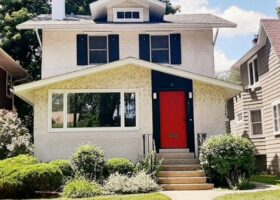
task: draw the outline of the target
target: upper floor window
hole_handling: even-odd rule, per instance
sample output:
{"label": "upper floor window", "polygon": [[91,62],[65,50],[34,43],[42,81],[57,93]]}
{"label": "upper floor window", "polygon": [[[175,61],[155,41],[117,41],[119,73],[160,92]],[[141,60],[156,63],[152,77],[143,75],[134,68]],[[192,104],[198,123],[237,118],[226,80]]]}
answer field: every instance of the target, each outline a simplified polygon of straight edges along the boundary
{"label": "upper floor window", "polygon": [[273,112],[274,128],[274,133],[276,134],[280,133],[280,102],[273,104]]}
{"label": "upper floor window", "polygon": [[252,110],[254,111],[250,111],[250,117],[251,131],[251,135],[254,136],[258,136],[263,134],[262,123],[262,111],[260,110]]}
{"label": "upper floor window", "polygon": [[259,82],[259,78],[258,63],[257,57],[256,56],[248,62],[248,71],[249,85],[252,86]]}
{"label": "upper floor window", "polygon": [[236,120],[238,124],[239,123],[243,121],[243,114],[242,113],[238,113],[236,116]]}
{"label": "upper floor window", "polygon": [[89,63],[92,64],[96,64],[107,63],[108,61],[108,43],[107,36],[90,36],[89,39]]}
{"label": "upper floor window", "polygon": [[13,86],[13,80],[12,76],[7,73],[6,76],[6,96],[9,98],[13,97],[12,96],[10,89],[11,90]]}
{"label": "upper floor window", "polygon": [[167,35],[162,35],[158,36],[151,36],[151,59],[153,63],[169,63],[170,59],[170,55],[169,40],[169,36]]}
{"label": "upper floor window", "polygon": [[116,22],[143,22],[143,8],[114,8],[113,11],[113,21]]}

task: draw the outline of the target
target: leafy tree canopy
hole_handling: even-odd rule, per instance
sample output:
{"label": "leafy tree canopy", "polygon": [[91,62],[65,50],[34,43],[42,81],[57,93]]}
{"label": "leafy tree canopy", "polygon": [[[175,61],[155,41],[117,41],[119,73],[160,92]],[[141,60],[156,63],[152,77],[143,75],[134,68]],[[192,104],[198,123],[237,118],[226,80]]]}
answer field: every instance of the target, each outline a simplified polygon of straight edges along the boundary
{"label": "leafy tree canopy", "polygon": [[241,84],[240,70],[238,69],[233,68],[227,71],[224,71],[217,74],[217,78],[225,81],[237,84]]}

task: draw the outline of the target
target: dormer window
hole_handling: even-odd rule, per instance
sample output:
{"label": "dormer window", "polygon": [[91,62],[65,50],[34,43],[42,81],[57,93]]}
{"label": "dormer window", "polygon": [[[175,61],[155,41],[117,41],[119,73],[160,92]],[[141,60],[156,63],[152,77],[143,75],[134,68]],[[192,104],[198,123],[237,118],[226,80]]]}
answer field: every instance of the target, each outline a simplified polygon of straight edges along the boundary
{"label": "dormer window", "polygon": [[113,11],[113,21],[116,22],[143,22],[143,8],[114,8]]}

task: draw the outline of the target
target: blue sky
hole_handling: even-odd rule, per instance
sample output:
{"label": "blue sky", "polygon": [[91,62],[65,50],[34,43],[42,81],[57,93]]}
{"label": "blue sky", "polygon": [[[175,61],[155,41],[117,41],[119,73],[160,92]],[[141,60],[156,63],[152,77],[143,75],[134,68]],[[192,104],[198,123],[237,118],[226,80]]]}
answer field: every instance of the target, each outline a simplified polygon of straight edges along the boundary
{"label": "blue sky", "polygon": [[276,11],[277,5],[280,5],[280,0],[172,0],[173,3],[181,5],[182,9],[182,13],[211,13],[219,16],[236,23],[238,26],[238,28],[230,30],[222,30],[217,41],[215,51],[215,55],[216,71],[223,71],[228,69],[252,47],[252,40],[254,35],[258,33],[259,23],[260,18],[277,18]]}

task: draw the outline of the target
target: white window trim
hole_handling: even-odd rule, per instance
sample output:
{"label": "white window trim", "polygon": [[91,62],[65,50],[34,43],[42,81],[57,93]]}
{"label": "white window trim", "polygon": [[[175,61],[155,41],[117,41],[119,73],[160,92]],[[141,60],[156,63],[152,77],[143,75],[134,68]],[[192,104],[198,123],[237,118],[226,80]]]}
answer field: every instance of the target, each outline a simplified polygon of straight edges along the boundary
{"label": "white window trim", "polygon": [[[243,122],[244,120],[244,114],[242,112],[238,112],[236,115],[236,124],[239,124]],[[238,115],[241,114],[242,118],[241,120],[238,120]]]}
{"label": "white window trim", "polygon": [[[124,131],[139,131],[140,118],[139,99],[139,94],[138,90],[132,89],[81,89],[83,90],[77,89],[72,89],[68,90],[49,90],[48,95],[48,132],[54,132],[52,133],[61,132],[103,132]],[[121,127],[114,127],[84,128],[67,128],[67,94],[69,94],[70,93],[120,93],[121,95]],[[64,124],[63,128],[52,128],[52,95],[53,93],[62,94],[64,99],[63,102]],[[125,113],[124,106],[124,93],[135,93],[136,97],[135,96],[136,104],[136,126],[134,127],[125,127],[125,121],[124,117]]]}
{"label": "white window trim", "polygon": [[169,56],[169,62],[167,63],[156,63],[159,64],[165,65],[167,64],[171,64],[171,47],[170,38],[170,34],[162,33],[161,34],[159,33],[155,34],[151,34],[150,37],[150,41],[149,39],[150,43],[150,62],[152,62],[152,37],[157,36],[168,36],[168,42],[169,48],[168,46]]}
{"label": "white window trim", "polygon": [[10,80],[12,85],[13,83],[13,78],[10,74],[6,72],[6,97],[8,98],[12,98],[12,94],[11,91],[7,91],[11,88],[9,88],[9,84],[8,84]]}
{"label": "white window trim", "polygon": [[[116,22],[144,22],[144,12],[143,8],[131,8],[125,7],[127,8],[113,8],[113,21]],[[118,19],[117,14],[119,12],[139,12],[139,19],[133,19],[135,18],[127,19]]]}
{"label": "white window trim", "polygon": [[[279,128],[280,124],[280,121],[278,127],[279,130],[277,131],[275,131],[275,125],[274,110],[274,106],[277,106],[277,116],[279,114],[278,111],[279,113],[278,108],[279,103],[280,105],[280,100],[278,100],[276,101],[271,104],[272,106],[272,113],[273,127],[273,131],[274,135],[280,135],[280,126]],[[280,116],[278,116],[278,121],[280,117]]]}
{"label": "white window trim", "polygon": [[[264,133],[263,130],[264,132],[263,124],[263,120],[264,122],[263,117],[263,111],[260,107],[260,109],[252,109],[248,111],[249,113],[249,124],[250,138],[264,138]],[[262,130],[262,134],[258,135],[254,135],[253,132],[252,127],[251,116],[251,112],[254,111],[261,111],[261,116]]]}
{"label": "white window trim", "polygon": [[[260,87],[259,86],[259,79],[256,83],[255,71],[254,60],[258,58],[256,54],[254,57],[250,59],[247,63],[248,78],[249,86],[247,87],[252,88]],[[254,84],[251,83],[250,72],[250,68],[249,66],[252,62],[253,70],[253,74]],[[258,75],[259,77],[259,74]]]}
{"label": "white window trim", "polygon": [[[88,37],[88,65],[100,65],[109,63],[109,38],[108,34],[102,34],[104,35],[100,34],[102,35],[90,35],[86,36]],[[91,63],[90,60],[90,51],[93,49],[90,49],[90,37],[106,37],[107,47],[107,59],[106,63]]]}

